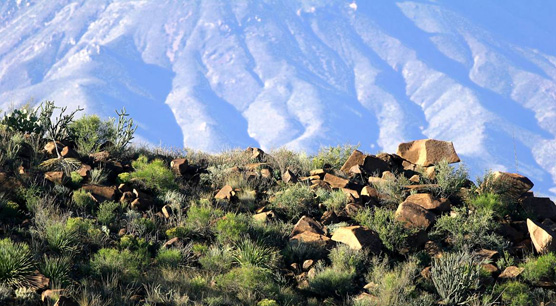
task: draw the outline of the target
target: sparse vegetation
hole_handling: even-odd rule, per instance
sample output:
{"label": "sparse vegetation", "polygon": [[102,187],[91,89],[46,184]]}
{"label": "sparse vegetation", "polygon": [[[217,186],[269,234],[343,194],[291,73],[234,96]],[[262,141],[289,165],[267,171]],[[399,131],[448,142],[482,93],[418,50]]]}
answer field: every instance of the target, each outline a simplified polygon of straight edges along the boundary
{"label": "sparse vegetation", "polygon": [[[367,169],[358,175],[338,172],[356,146],[325,147],[314,157],[282,148],[271,152],[235,149],[217,155],[190,150],[171,150],[130,146],[136,126],[125,110],[119,111],[116,119],[104,119],[94,116],[75,118],[80,109],[69,111],[46,102],[37,108],[27,106],[9,112],[0,122],[0,305],[54,305],[61,295],[81,305],[260,305],[381,305],[489,305],[516,306],[555,302],[556,258],[553,252],[538,254],[531,243],[519,197],[527,186],[517,191],[489,173],[475,183],[468,180],[467,169],[435,160],[435,173],[427,178],[415,171],[427,170],[391,155],[383,155],[389,171],[379,179],[368,177],[381,172]],[[430,193],[434,198],[447,197],[452,205],[445,209],[431,209],[434,215],[431,226],[426,229],[414,229],[409,223],[396,220],[399,206],[411,193]],[[500,271],[513,265],[525,270],[512,280],[501,280],[498,272],[488,275],[485,263],[473,256],[483,249],[499,251],[489,263]],[[361,235],[332,238],[341,227],[362,226],[361,232],[378,236],[381,243],[370,243]],[[349,183],[342,190],[325,179],[325,172],[347,179]],[[44,302],[40,302],[40,293],[48,289],[61,289]],[[233,187],[229,197],[216,198],[217,192],[225,185]],[[298,178],[296,183],[281,180],[287,169]],[[45,178],[46,171],[63,171],[62,179]],[[66,145],[71,153],[71,157],[61,157]],[[544,226],[554,226],[548,219]]]}

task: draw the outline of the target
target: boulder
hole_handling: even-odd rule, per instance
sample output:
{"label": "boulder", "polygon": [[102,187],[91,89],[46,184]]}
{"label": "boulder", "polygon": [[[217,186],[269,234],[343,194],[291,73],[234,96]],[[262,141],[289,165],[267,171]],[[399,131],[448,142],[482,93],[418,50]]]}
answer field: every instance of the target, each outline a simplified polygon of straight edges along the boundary
{"label": "boulder", "polygon": [[355,166],[359,166],[359,168],[364,170],[368,174],[378,173],[379,176],[383,171],[386,171],[390,169],[389,165],[383,160],[375,156],[371,155],[367,155],[358,150],[354,150],[350,156],[341,168],[340,171],[347,173]]}
{"label": "boulder", "polygon": [[440,188],[438,184],[419,184],[417,185],[408,185],[403,187],[409,190],[409,191],[413,191],[417,193],[426,193],[432,190]]}
{"label": "boulder", "polygon": [[92,169],[92,167],[91,166],[86,164],[82,164],[81,167],[77,172],[81,177],[85,178],[89,176]]}
{"label": "boulder", "polygon": [[126,191],[124,192],[123,192],[121,197],[120,198],[119,202],[125,205],[128,205],[136,198],[132,191]]}
{"label": "boulder", "polygon": [[82,189],[90,193],[98,202],[107,201],[111,201],[116,200],[118,195],[118,191],[116,186],[104,186],[98,185],[88,184],[82,186]]}
{"label": "boulder", "polygon": [[556,233],[547,228],[543,225],[535,222],[530,219],[527,219],[527,225],[531,240],[537,252],[543,254],[552,251],[556,250],[555,244],[553,242],[554,237]]}
{"label": "boulder", "polygon": [[285,183],[297,183],[298,179],[297,175],[296,175],[291,171],[290,170],[286,170],[282,175],[282,181]]}
{"label": "boulder", "polygon": [[360,210],[363,209],[363,206],[359,204],[352,203],[348,203],[344,208],[346,215],[352,218],[356,218],[355,217]]}
{"label": "boulder", "polygon": [[310,247],[316,247],[321,248],[330,246],[331,243],[331,239],[324,235],[315,233],[313,232],[307,231],[298,234],[290,238],[290,242],[297,242],[301,243],[306,244]]}
{"label": "boulder", "polygon": [[294,226],[294,227],[290,236],[292,237],[300,233],[307,232],[311,232],[316,233],[322,235],[326,234],[325,233],[323,226],[318,222],[311,218],[306,216],[302,216],[299,220]]}
{"label": "boulder", "polygon": [[325,175],[326,171],[325,173],[324,169],[313,169],[315,170],[310,170],[310,176],[319,176],[319,178]]}
{"label": "boulder", "polygon": [[525,269],[520,267],[514,266],[508,266],[498,277],[498,278],[505,279],[514,279],[518,277],[524,270]]}
{"label": "boulder", "polygon": [[65,147],[64,147],[60,153],[60,155],[64,158],[78,158],[79,156],[79,154],[74,150],[67,146]]}
{"label": "boulder", "polygon": [[235,196],[235,192],[232,187],[233,186],[227,185],[218,191],[219,192],[215,195],[215,199],[220,200],[230,200]]}
{"label": "boulder", "polygon": [[324,212],[320,220],[322,224],[329,225],[329,224],[338,223],[339,221],[338,217],[335,212],[331,210],[328,210]]}
{"label": "boulder", "polygon": [[453,146],[452,142],[443,141],[431,139],[423,139],[406,143],[402,143],[398,146],[397,155],[414,164],[421,166],[431,166],[445,160],[449,163],[461,162]]}
{"label": "boulder", "polygon": [[110,155],[108,151],[99,151],[101,152],[97,152],[89,154],[89,157],[93,159],[95,163],[102,163],[107,162],[110,157]]}
{"label": "boulder", "polygon": [[174,237],[164,243],[162,247],[164,248],[168,248],[177,245],[180,240],[180,238],[178,237]]}
{"label": "boulder", "polygon": [[53,183],[57,184],[62,185],[66,182],[67,178],[67,177],[63,171],[49,171],[44,174],[45,179]]}
{"label": "boulder", "polygon": [[499,257],[499,252],[498,252],[494,250],[482,249],[478,251],[475,254],[478,258],[483,260],[487,260],[490,262],[494,261],[495,259]]}
{"label": "boulder", "polygon": [[358,150],[354,150],[344,164],[340,169],[341,172],[347,173],[352,167],[357,165],[359,166],[363,166],[367,155]]}
{"label": "boulder", "polygon": [[527,196],[520,199],[520,204],[524,209],[527,212],[536,218],[536,220],[541,220],[545,218],[551,219],[556,221],[556,204],[548,198],[542,197],[536,197],[532,196]]}
{"label": "boulder", "polygon": [[186,174],[189,168],[189,167],[187,159],[183,158],[179,158],[171,161],[170,166],[174,174],[178,176],[182,176]]}
{"label": "boulder", "polygon": [[64,146],[61,142],[57,141],[56,142],[52,141],[49,141],[44,147],[44,151],[49,155],[57,155],[57,151],[59,153],[63,150]]}
{"label": "boulder", "polygon": [[330,185],[330,187],[335,188],[344,188],[349,184],[349,180],[333,175],[329,173],[326,173],[324,177],[324,181]]}
{"label": "boulder", "polygon": [[519,197],[531,189],[534,185],[528,178],[522,175],[516,173],[512,173],[497,171],[493,173],[493,174],[491,183],[498,187],[502,189],[501,191],[505,193],[509,193],[513,197],[517,198]]}
{"label": "boulder", "polygon": [[368,186],[364,186],[361,190],[360,195],[363,197],[371,198],[375,198],[375,199],[379,197],[379,193],[378,192],[375,188]]}
{"label": "boulder", "polygon": [[432,194],[428,193],[422,193],[420,194],[413,194],[407,197],[405,201],[407,203],[411,203],[416,204],[428,210],[438,211],[440,212],[449,211],[451,206],[449,200],[444,198],[436,199]]}
{"label": "boulder", "polygon": [[313,265],[314,264],[314,260],[310,259],[308,259],[304,261],[302,265],[302,269],[306,271],[310,269]]}
{"label": "boulder", "polygon": [[371,230],[361,226],[350,226],[346,227],[337,228],[331,239],[334,241],[340,242],[346,244],[353,249],[357,249],[368,248],[371,252],[375,254],[379,254],[382,248],[382,243],[377,233]]}
{"label": "boulder", "polygon": [[161,210],[165,218],[170,218],[173,214],[172,208],[168,205],[164,205]]}
{"label": "boulder", "polygon": [[395,213],[395,219],[401,222],[405,223],[406,226],[409,227],[421,229],[427,229],[434,223],[436,215],[416,204],[406,202],[402,202],[398,207]]}
{"label": "boulder", "polygon": [[266,153],[262,150],[258,148],[248,147],[245,151],[245,153],[252,159],[261,160],[264,158],[265,154]]}
{"label": "boulder", "polygon": [[259,222],[265,223],[276,218],[275,213],[272,211],[267,211],[265,212],[261,212],[253,215],[253,219]]}
{"label": "boulder", "polygon": [[487,263],[488,264],[482,264],[481,266],[483,271],[484,271],[491,275],[491,276],[498,273],[499,271],[499,270],[495,265]]}
{"label": "boulder", "polygon": [[272,170],[268,168],[262,168],[260,171],[260,175],[264,178],[269,179],[273,177]]}

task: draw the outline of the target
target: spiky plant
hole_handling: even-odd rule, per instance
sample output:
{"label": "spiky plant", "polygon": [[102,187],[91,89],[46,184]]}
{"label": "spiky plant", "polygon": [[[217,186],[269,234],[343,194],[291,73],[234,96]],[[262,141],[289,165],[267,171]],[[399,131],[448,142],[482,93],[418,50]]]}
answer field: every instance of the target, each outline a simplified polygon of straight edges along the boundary
{"label": "spiky plant", "polygon": [[233,253],[233,257],[235,262],[242,266],[252,266],[271,269],[271,268],[275,267],[278,261],[278,252],[271,248],[257,244],[257,243],[249,239],[246,239],[238,243],[236,250]]}
{"label": "spiky plant", "polygon": [[444,256],[434,260],[431,269],[431,278],[438,293],[442,297],[442,302],[446,305],[459,305],[465,303],[470,299],[472,290],[477,289],[480,279],[480,273],[481,266],[474,257],[474,256],[467,252],[463,251],[462,252],[448,253]]}
{"label": "spiky plant", "polygon": [[28,246],[22,243],[15,243],[8,238],[0,240],[0,284],[12,286],[21,287],[27,284],[31,275],[34,270],[34,265],[31,253]]}

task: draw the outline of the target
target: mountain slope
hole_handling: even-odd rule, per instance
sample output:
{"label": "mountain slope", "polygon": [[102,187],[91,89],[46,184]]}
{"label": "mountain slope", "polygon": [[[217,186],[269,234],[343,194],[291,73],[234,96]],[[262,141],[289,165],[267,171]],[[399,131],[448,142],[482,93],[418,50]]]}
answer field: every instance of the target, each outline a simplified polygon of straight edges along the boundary
{"label": "mountain slope", "polygon": [[239,146],[258,146],[267,149],[283,146],[313,152],[323,145],[360,142],[363,150],[393,152],[399,142],[426,137],[453,141],[458,152],[475,169],[499,169],[523,173],[537,182],[536,192],[556,196],[556,41],[554,37],[556,4],[538,1],[526,5],[517,0],[500,3],[493,1],[283,1],[172,1],[59,0],[43,1],[9,0],[0,5],[0,98],[3,110],[32,98],[36,101],[50,98],[63,105],[84,106],[88,112],[112,117],[114,108],[124,106],[140,125],[139,136],[151,143],[195,148],[212,151]]}

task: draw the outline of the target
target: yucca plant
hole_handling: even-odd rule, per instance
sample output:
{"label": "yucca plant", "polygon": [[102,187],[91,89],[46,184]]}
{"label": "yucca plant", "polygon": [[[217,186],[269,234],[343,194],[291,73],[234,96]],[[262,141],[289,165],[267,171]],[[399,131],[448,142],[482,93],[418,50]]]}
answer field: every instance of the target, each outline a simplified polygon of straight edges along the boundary
{"label": "yucca plant", "polygon": [[77,235],[73,229],[66,228],[65,224],[60,222],[57,222],[47,225],[46,230],[46,234],[45,238],[48,245],[51,250],[59,254],[66,254],[70,255],[77,251]]}
{"label": "yucca plant", "polygon": [[0,284],[12,286],[21,287],[27,284],[29,279],[34,270],[34,265],[31,252],[26,244],[20,243],[15,243],[8,238],[0,240]]}
{"label": "yucca plant", "polygon": [[43,262],[39,265],[39,270],[44,276],[48,277],[53,285],[54,286],[64,287],[65,285],[69,284],[70,278],[69,274],[71,267],[71,259],[68,257],[54,257],[45,255],[43,258]]}
{"label": "yucca plant", "polygon": [[272,248],[260,245],[253,241],[249,239],[245,239],[238,244],[236,249],[233,254],[234,261],[243,267],[246,266],[253,266],[263,268],[271,269],[277,265],[278,259],[278,252]]}

